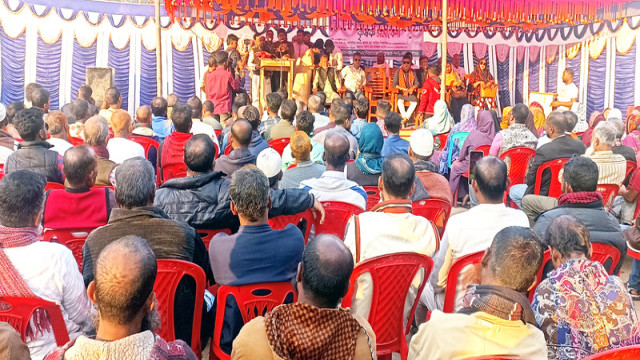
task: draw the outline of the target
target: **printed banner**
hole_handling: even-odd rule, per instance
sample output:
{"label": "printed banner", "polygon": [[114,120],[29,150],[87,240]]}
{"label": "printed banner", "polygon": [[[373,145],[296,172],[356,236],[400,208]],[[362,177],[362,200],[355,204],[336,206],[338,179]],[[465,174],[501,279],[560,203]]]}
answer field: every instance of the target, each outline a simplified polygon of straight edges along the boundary
{"label": "printed banner", "polygon": [[355,52],[360,52],[363,58],[375,59],[379,52],[384,52],[386,60],[400,60],[406,52],[412,52],[414,59],[418,59],[422,54],[423,33],[419,32],[399,31],[393,31],[377,32],[373,30],[342,30],[340,31],[329,31],[329,37],[334,43],[336,48],[340,50],[345,58],[352,57]]}

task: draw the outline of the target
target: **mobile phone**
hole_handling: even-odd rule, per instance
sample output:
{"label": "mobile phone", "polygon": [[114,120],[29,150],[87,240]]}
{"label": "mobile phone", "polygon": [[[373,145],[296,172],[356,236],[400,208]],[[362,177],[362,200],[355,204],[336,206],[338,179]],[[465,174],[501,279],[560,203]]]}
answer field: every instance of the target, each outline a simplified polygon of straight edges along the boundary
{"label": "mobile phone", "polygon": [[476,164],[484,155],[483,151],[472,150],[470,153],[469,173],[468,182],[470,185],[474,179],[474,172]]}

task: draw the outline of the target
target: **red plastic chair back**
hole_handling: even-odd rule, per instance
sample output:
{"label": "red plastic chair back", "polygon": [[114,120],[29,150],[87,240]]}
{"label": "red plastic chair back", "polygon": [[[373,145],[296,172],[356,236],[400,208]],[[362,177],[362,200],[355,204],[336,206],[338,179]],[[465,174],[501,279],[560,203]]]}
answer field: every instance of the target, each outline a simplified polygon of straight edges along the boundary
{"label": "red plastic chair back", "polygon": [[84,139],[76,137],[71,137],[70,135],[69,140],[69,141],[73,146],[77,146],[85,144]]}
{"label": "red plastic chair back", "polygon": [[223,352],[220,347],[220,341],[223,328],[227,298],[230,296],[235,299],[243,318],[245,324],[257,316],[263,316],[277,306],[283,304],[288,301],[292,302],[296,302],[296,294],[290,282],[273,282],[271,283],[262,283],[237,286],[220,286],[217,295],[216,313],[213,337],[211,342],[209,359],[230,359],[230,355]]}
{"label": "red plastic chair back", "polygon": [[561,158],[546,162],[539,167],[536,174],[536,179],[534,191],[534,195],[540,195],[542,175],[545,169],[549,169],[551,173],[551,179],[550,183],[548,196],[558,198],[561,194],[561,184],[558,178],[560,171],[563,167],[565,163],[569,161],[569,158]]}
{"label": "red plastic chair back", "polygon": [[285,148],[290,142],[290,138],[278,138],[280,139],[275,139],[268,142],[268,145],[275,150],[276,150],[281,156]]}
{"label": "red plastic chair back", "polygon": [[476,151],[482,151],[484,155],[485,156],[489,156],[489,153],[491,145],[481,145],[475,148]]}
{"label": "red plastic chair back", "polygon": [[500,157],[501,160],[505,161],[506,157],[510,159],[510,164],[508,176],[510,180],[510,185],[524,184],[528,165],[531,158],[535,157],[536,151],[537,150],[526,147],[515,147],[504,152]]}
{"label": "red plastic chair back", "polygon": [[534,286],[529,292],[529,299],[530,303],[533,302],[535,292],[538,286],[541,282],[544,275],[544,269],[546,264],[550,261],[551,261],[551,257],[550,250],[546,249],[544,252],[543,259],[541,266],[536,275],[536,282]]}
{"label": "red plastic chair back", "polygon": [[365,186],[363,187],[367,195],[367,202],[366,211],[369,211],[374,207],[380,202],[380,191],[377,186]]}
{"label": "red plastic chair back", "polygon": [[611,265],[607,272],[611,275],[618,264],[621,258],[621,253],[615,246],[601,243],[592,242],[592,253],[591,260],[596,261],[604,265],[608,260],[611,260]]}
{"label": "red plastic chair back", "polygon": [[54,182],[47,182],[45,186],[45,191],[56,189],[60,189],[64,190],[66,185]]}
{"label": "red plastic chair back", "polygon": [[165,182],[173,178],[187,177],[187,166],[183,162],[178,164],[174,164],[163,166],[161,170],[162,170],[163,180]]}
{"label": "red plastic chair back", "polygon": [[222,133],[222,129],[214,129],[214,133],[217,138],[219,138],[221,133]]}
{"label": "red plastic chair back", "polygon": [[201,238],[205,245],[208,251],[211,240],[214,236],[219,233],[224,233],[228,235],[231,235],[231,229],[218,229],[214,230],[202,229],[197,229],[196,231]]}
{"label": "red plastic chair back", "polygon": [[594,354],[590,356],[583,358],[583,360],[636,360],[640,358],[640,344],[632,346],[617,348]]}
{"label": "red plastic chair back", "polygon": [[448,133],[439,134],[434,136],[434,147],[435,145],[436,139],[438,139],[440,144],[440,145],[439,149],[443,149],[445,145],[450,132],[446,132]]}
{"label": "red plastic chair back", "polygon": [[412,324],[416,306],[419,300],[419,295],[414,300],[408,320],[405,325],[404,310],[405,300],[415,277],[422,271],[422,282],[418,290],[417,294],[421,294],[426,283],[433,266],[432,259],[427,256],[409,252],[388,254],[368,259],[361,262],[355,267],[350,280],[351,286],[347,294],[343,299],[342,306],[349,307],[353,298],[358,278],[365,273],[371,274],[372,298],[368,321],[376,335],[377,356],[382,356],[396,352],[400,352],[402,360],[407,358],[408,350],[406,339]]}
{"label": "red plastic chair back", "polygon": [[627,160],[626,165],[627,163],[625,177],[625,181],[630,180],[630,176],[633,172],[633,171],[637,169],[637,163],[633,161]]}
{"label": "red plastic chair back", "polygon": [[451,203],[440,199],[432,198],[414,202],[412,203],[413,209],[412,213],[417,216],[421,216],[431,221],[437,229],[440,237],[442,237],[446,227],[446,225],[450,216],[451,208]]}
{"label": "red plastic chair back", "polygon": [[454,260],[448,274],[443,308],[443,312],[448,313],[453,313],[455,309],[456,291],[458,280],[460,274],[466,266],[480,263],[484,255],[484,251],[466,255]]}
{"label": "red plastic chair back", "polygon": [[149,152],[151,148],[155,148],[156,150],[156,154],[158,153],[159,147],[160,146],[158,142],[152,139],[147,137],[137,136],[132,136],[128,138],[130,139],[129,140],[133,141],[143,146],[145,152],[145,156],[148,160],[149,158]]}
{"label": "red plastic chair back", "polygon": [[27,341],[26,335],[28,327],[30,326],[30,320],[34,312],[38,309],[44,309],[47,313],[56,342],[57,346],[63,346],[69,342],[69,337],[65,323],[59,306],[55,303],[38,298],[2,297],[0,299],[0,321],[9,323],[21,336],[23,341]]}
{"label": "red plastic chair back", "polygon": [[223,154],[228,156],[233,149],[232,150],[231,142],[229,142],[226,147],[224,152],[225,153]]}
{"label": "red plastic chair back", "polygon": [[272,218],[269,219],[269,225],[275,230],[280,230],[284,229],[287,225],[292,224],[298,227],[300,223],[304,218],[306,226],[303,233],[305,242],[305,246],[309,239],[311,229],[314,223],[314,217],[312,211],[308,209],[301,213],[296,214],[292,215],[283,215]]}
{"label": "red plastic chair back", "polygon": [[332,234],[344,240],[346,224],[352,215],[361,213],[364,211],[359,207],[348,203],[333,201],[329,202],[321,202],[325,210],[325,221],[323,225],[319,223],[320,218],[314,219],[315,235],[322,234]]}
{"label": "red plastic chair back", "polygon": [[192,277],[195,281],[196,286],[192,333],[191,334],[191,347],[197,356],[201,353],[200,338],[202,309],[204,298],[204,293],[206,282],[205,272],[198,266],[187,261],[177,260],[159,259],[157,262],[157,275],[154,288],[158,305],[158,311],[161,317],[161,327],[156,333],[169,342],[175,340],[174,317],[174,307],[176,291],[179,283],[183,277],[187,276]]}
{"label": "red plastic chair back", "polygon": [[78,228],[80,229],[66,230],[45,230],[43,233],[43,241],[54,242],[59,243],[67,247],[72,251],[73,255],[77,262],[80,271],[82,274],[83,258],[83,247],[90,232],[94,230],[93,228]]}
{"label": "red plastic chair back", "polygon": [[613,204],[613,201],[619,190],[619,186],[615,184],[598,184],[596,191],[602,195],[603,199],[603,203],[606,211],[610,211]]}
{"label": "red plastic chair back", "polygon": [[290,169],[295,168],[297,165],[298,164],[294,162],[294,163],[288,166],[287,169],[287,170]]}

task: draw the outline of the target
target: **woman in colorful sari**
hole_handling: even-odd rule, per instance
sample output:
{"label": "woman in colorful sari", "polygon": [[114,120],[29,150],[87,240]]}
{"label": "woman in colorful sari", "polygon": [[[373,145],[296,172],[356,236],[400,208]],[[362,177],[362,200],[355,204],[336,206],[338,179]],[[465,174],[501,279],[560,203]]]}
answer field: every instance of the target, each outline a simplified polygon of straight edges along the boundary
{"label": "woman in colorful sari", "polygon": [[381,152],[384,142],[382,132],[376,123],[368,123],[361,132],[360,138],[358,142],[359,146],[359,153],[355,161],[347,164],[345,171],[346,178],[357,183],[361,186],[377,186],[382,170],[382,164],[385,159],[381,156]]}
{"label": "woman in colorful sari", "polygon": [[633,148],[636,153],[640,150],[640,133],[639,129],[640,121],[640,107],[635,107],[627,119],[626,127],[627,135],[622,142],[624,146],[625,145]]}
{"label": "woman in colorful sari", "polygon": [[606,121],[605,115],[603,113],[597,112],[593,112],[590,117],[589,123],[589,127],[583,134],[581,139],[585,146],[589,147],[591,144],[592,134],[594,130],[597,125],[598,124],[603,121]]}
{"label": "woman in colorful sari", "polygon": [[544,127],[545,121],[546,123],[546,118],[543,110],[537,107],[530,107],[529,111],[530,110],[533,116],[533,122],[539,136],[541,136],[545,132]]}
{"label": "woman in colorful sari", "polygon": [[449,173],[448,158],[450,152],[452,161],[458,158],[461,146],[457,141],[452,143],[453,134],[460,132],[466,132],[470,133],[475,130],[476,130],[477,126],[475,119],[475,114],[474,107],[470,104],[465,104],[461,110],[461,121],[453,126],[447,140],[446,144],[440,152],[439,159],[439,171],[442,175]]}
{"label": "woman in colorful sari", "polygon": [[447,91],[449,92],[450,98],[450,112],[453,117],[455,123],[459,123],[461,120],[460,116],[462,107],[466,104],[468,104],[468,99],[464,81],[460,77],[458,73],[453,70],[451,63],[447,63],[445,79]]}
{"label": "woman in colorful sari", "polygon": [[481,59],[473,72],[469,75],[469,84],[476,97],[475,107],[476,105],[482,109],[496,109],[497,107],[495,97],[481,97],[481,88],[486,87],[491,87],[496,86],[495,79],[488,70],[487,61],[486,59]]}
{"label": "woman in colorful sari", "polygon": [[[460,156],[456,161],[452,163],[450,179],[449,181],[452,192],[454,195],[459,188],[461,175],[469,170],[469,160],[471,151],[482,145],[491,145],[492,141],[495,136],[495,127],[491,113],[487,110],[482,110],[478,113],[477,120],[477,127],[475,131],[472,131],[466,139],[460,151]],[[459,196],[466,195],[466,187],[460,187]],[[454,204],[458,201],[455,197],[453,200]]]}
{"label": "woman in colorful sari", "polygon": [[507,106],[503,108],[502,115],[502,120],[500,123],[500,127],[502,131],[508,127],[508,122],[510,118],[512,110],[512,106]]}

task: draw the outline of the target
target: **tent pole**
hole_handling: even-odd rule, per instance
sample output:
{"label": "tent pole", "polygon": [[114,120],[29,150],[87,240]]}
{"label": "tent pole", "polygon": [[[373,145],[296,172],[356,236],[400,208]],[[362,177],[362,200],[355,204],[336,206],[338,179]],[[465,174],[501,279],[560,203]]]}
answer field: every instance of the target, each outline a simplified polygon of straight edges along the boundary
{"label": "tent pole", "polygon": [[157,96],[161,97],[163,93],[162,70],[162,57],[161,36],[160,13],[160,0],[155,0],[155,12],[156,34],[156,60],[157,92]]}
{"label": "tent pole", "polygon": [[447,54],[447,36],[448,32],[447,27],[447,16],[448,12],[447,7],[447,0],[442,0],[442,35],[441,39],[442,47],[441,72],[440,99],[444,101],[446,100],[446,76]]}

